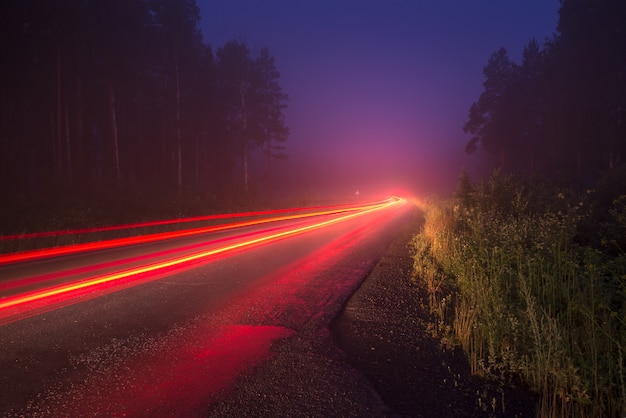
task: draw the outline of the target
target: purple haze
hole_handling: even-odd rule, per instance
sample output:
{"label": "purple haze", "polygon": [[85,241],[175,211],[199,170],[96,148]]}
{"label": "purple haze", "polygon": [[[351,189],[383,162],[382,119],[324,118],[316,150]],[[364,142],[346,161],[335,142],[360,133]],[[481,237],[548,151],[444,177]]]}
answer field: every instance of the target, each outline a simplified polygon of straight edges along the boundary
{"label": "purple haze", "polygon": [[462,131],[469,107],[482,91],[482,69],[491,53],[504,45],[513,60],[519,62],[523,48],[532,37],[542,42],[556,30],[558,0],[427,0],[361,1],[217,0],[197,0],[201,13],[201,27],[204,38],[215,50],[231,39],[245,40],[255,56],[261,47],[268,46],[281,74],[280,84],[290,97],[286,117],[291,133],[287,146],[288,160],[277,163],[276,187],[298,193],[326,193],[353,194],[357,188],[365,195],[403,190],[418,194],[447,191],[454,186],[461,166],[471,171],[479,157],[464,155],[464,146],[468,139]]}

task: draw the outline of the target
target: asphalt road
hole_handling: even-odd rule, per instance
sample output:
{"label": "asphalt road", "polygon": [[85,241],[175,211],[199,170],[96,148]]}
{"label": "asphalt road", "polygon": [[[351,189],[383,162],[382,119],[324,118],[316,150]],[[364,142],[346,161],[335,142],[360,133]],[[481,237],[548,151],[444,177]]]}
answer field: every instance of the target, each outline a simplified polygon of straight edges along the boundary
{"label": "asphalt road", "polygon": [[59,302],[53,306],[3,324],[0,328],[0,416],[205,416],[209,404],[221,398],[236,381],[273,356],[272,345],[311,331],[330,321],[376,263],[406,217],[407,205],[394,207],[222,256],[175,273],[162,273],[136,285],[103,290],[76,300]]}

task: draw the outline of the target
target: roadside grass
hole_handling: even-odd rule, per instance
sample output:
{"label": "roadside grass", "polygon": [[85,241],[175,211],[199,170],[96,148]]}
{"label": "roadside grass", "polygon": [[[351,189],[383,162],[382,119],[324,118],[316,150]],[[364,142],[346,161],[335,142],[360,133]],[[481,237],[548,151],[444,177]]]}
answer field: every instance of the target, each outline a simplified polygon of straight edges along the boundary
{"label": "roadside grass", "polygon": [[473,373],[510,384],[521,384],[540,394],[540,417],[626,417],[626,275],[626,195],[616,195],[605,208],[593,189],[580,194],[518,179],[495,171],[487,183],[474,184],[463,173],[454,197],[446,201],[432,201],[426,204],[424,228],[413,239],[415,280],[425,280],[429,293],[430,310],[435,319],[431,331],[460,346],[467,354]]}

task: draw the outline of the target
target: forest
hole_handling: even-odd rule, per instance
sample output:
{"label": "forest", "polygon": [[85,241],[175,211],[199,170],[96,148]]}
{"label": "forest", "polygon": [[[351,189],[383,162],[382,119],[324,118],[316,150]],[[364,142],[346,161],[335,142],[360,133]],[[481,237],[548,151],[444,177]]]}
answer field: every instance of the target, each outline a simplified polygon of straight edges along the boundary
{"label": "forest", "polygon": [[[0,47],[4,54],[0,64],[0,192],[3,197],[1,218],[3,227],[17,231],[39,227],[32,222],[41,212],[62,213],[74,218],[87,217],[115,223],[134,211],[181,215],[197,208],[215,210],[246,198],[255,192],[250,167],[252,156],[263,159],[266,181],[271,183],[271,160],[285,157],[283,149],[289,133],[283,114],[288,98],[279,84],[280,74],[267,47],[254,54],[244,41],[233,40],[216,49],[203,41],[199,26],[199,10],[194,0],[171,1],[167,0],[13,0],[0,2]],[[60,227],[46,218],[40,226],[44,228]]]}

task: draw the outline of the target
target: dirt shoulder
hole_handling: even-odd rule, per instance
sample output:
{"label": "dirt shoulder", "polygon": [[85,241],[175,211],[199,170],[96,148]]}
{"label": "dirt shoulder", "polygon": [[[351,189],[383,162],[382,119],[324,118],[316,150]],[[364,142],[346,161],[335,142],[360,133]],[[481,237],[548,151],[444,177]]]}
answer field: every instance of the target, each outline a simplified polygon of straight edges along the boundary
{"label": "dirt shoulder", "polygon": [[411,279],[413,261],[408,243],[422,221],[416,215],[396,237],[384,255],[358,289],[336,315],[335,320],[325,328],[301,332],[276,344],[274,359],[259,366],[252,375],[242,377],[231,392],[221,394],[221,399],[211,404],[207,415],[213,417],[223,416],[356,417],[535,417],[536,399],[524,390],[502,387],[471,376],[468,363],[462,351],[445,349],[439,339],[432,337],[428,329],[428,315],[425,290],[419,282]]}
{"label": "dirt shoulder", "polygon": [[447,349],[439,338],[434,338],[428,328],[429,318],[425,283],[412,279],[413,258],[408,243],[419,226],[416,219],[392,245],[345,307],[331,328],[339,346],[346,354],[350,364],[363,373],[371,382],[386,404],[401,416],[422,417],[536,417],[536,398],[524,390],[497,385],[471,375],[468,361],[461,349]]}

